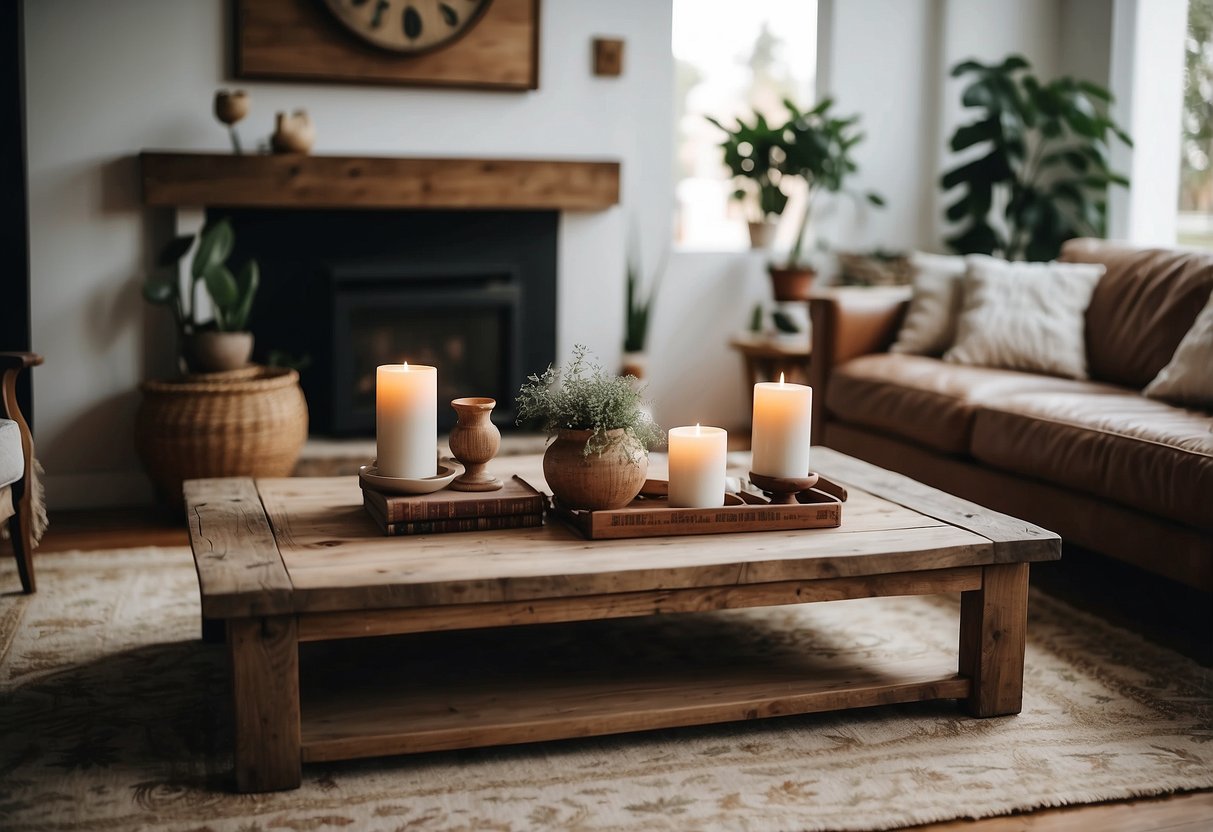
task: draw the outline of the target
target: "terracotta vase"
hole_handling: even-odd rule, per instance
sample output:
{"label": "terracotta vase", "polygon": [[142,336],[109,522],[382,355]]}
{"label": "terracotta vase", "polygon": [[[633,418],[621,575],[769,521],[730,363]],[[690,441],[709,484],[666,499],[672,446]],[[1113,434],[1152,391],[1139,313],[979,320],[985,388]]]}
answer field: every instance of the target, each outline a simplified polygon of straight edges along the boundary
{"label": "terracotta vase", "polygon": [[621,508],[628,505],[640,491],[647,477],[648,455],[636,440],[620,429],[610,431],[606,434],[613,443],[601,454],[585,452],[586,443],[592,435],[592,430],[560,430],[545,453],[543,461],[544,477],[555,498],[567,508],[596,510]]}
{"label": "terracotta vase", "polygon": [[771,279],[774,296],[776,301],[784,302],[791,301],[807,301],[810,295],[811,287],[816,274],[815,270],[805,267],[781,267],[769,266],[768,269]]}
{"label": "terracotta vase", "polygon": [[450,404],[456,412],[459,421],[451,430],[449,444],[453,455],[465,468],[464,472],[449,485],[453,490],[477,492],[499,490],[504,484],[486,470],[487,463],[495,457],[500,447],[500,431],[490,418],[496,402],[493,398],[472,397],[454,399]]}
{"label": "terracotta vase", "polygon": [[647,376],[648,356],[646,352],[633,351],[623,352],[621,363],[621,375],[630,375],[642,380]]}
{"label": "terracotta vase", "polygon": [[249,364],[253,349],[254,342],[253,335],[249,332],[232,332],[207,331],[193,333],[185,336],[182,353],[190,373],[209,373],[230,371],[245,367]]}

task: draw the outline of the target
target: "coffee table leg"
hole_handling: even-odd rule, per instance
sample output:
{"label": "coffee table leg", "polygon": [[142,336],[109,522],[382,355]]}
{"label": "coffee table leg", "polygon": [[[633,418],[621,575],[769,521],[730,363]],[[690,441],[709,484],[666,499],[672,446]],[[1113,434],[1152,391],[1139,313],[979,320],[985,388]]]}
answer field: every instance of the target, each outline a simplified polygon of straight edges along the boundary
{"label": "coffee table leg", "polygon": [[965,707],[973,716],[982,717],[1016,714],[1021,711],[1026,628],[1027,598],[1029,568],[1027,564],[998,564],[984,567],[982,589],[962,593],[960,636],[959,672],[972,678],[972,690]]}
{"label": "coffee table leg", "polygon": [[298,788],[301,782],[299,673],[297,626],[295,616],[227,620],[227,637],[231,662],[235,725],[235,772],[237,791],[256,792]]}

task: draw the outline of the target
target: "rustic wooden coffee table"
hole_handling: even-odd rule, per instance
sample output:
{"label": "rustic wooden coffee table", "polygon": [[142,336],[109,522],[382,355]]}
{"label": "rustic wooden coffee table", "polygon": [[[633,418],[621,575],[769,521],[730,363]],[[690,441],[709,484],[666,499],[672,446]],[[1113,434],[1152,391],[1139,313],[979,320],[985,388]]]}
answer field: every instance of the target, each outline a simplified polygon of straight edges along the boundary
{"label": "rustic wooden coffee table", "polygon": [[[205,629],[222,626],[229,648],[234,696],[236,785],[241,792],[297,788],[303,763],[584,736],[935,699],[959,699],[973,716],[1013,715],[1021,706],[1029,562],[1058,559],[1061,545],[1057,535],[821,447],[814,450],[814,468],[851,489],[840,529],[588,542],[556,522],[535,530],[382,538],[363,509],[356,478],[224,479],[190,481],[185,488]],[[617,669],[598,675],[514,679],[454,688],[439,685],[354,683],[334,672],[313,688],[300,678],[300,644],[306,642],[777,605],[867,597],[961,592],[959,660],[823,670],[806,676],[754,667],[687,673],[649,669],[636,679]],[[496,467],[542,483],[538,456],[500,459]],[[446,663],[461,664],[461,656],[444,654]]]}

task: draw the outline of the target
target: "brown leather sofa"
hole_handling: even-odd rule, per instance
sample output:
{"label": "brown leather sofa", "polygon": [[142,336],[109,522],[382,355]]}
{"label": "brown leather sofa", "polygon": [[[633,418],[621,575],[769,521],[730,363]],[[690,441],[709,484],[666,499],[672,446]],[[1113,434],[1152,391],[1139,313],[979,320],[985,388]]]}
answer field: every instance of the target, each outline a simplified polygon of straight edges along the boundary
{"label": "brown leather sofa", "polygon": [[1057,532],[1068,542],[1120,559],[1197,588],[1213,593],[1213,413],[1175,407],[1143,396],[1140,392],[1166,363],[1213,291],[1213,253],[1134,248],[1098,240],[1078,239],[1065,244],[1062,260],[1103,263],[1108,267],[1093,296],[1084,325],[1091,380],[1079,381],[1005,370],[948,364],[936,358],[888,353],[909,301],[905,290],[843,289],[819,291],[809,303],[814,335],[810,377],[815,390],[814,440]]}

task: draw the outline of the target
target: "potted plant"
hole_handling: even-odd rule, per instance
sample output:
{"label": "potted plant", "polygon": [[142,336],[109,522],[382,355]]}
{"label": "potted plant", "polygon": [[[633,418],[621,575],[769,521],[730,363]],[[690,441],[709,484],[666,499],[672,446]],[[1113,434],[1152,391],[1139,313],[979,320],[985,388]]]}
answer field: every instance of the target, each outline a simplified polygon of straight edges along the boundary
{"label": "potted plant", "polygon": [[[768,266],[776,301],[806,301],[816,272],[803,262],[804,245],[816,197],[822,192],[838,193],[844,191],[845,177],[859,169],[851,154],[853,149],[864,137],[856,126],[860,116],[839,118],[832,115],[833,100],[827,97],[811,110],[803,113],[792,101],[784,100],[790,118],[781,131],[782,158],[778,165],[782,182],[797,178],[803,180],[806,186],[805,206],[793,245],[785,262]],[[876,192],[866,192],[863,196],[873,205],[882,206],[884,199]]]}
{"label": "potted plant", "polygon": [[[193,235],[180,236],[168,243],[157,261],[161,271],[148,277],[143,284],[143,296],[149,303],[171,307],[176,323],[183,357],[190,372],[199,373],[227,371],[245,367],[249,362],[253,347],[253,335],[245,329],[259,283],[259,269],[256,261],[250,258],[234,274],[226,265],[234,244],[234,233],[228,219],[206,224],[196,242]],[[199,321],[198,283],[203,285],[210,299],[212,320]],[[192,248],[194,252],[184,290],[176,265]]]}
{"label": "potted plant", "polygon": [[[743,201],[755,195],[764,220],[777,223],[788,203],[785,184],[795,179],[802,179],[807,189],[805,207],[792,249],[784,263],[769,265],[775,298],[780,301],[806,300],[815,271],[802,262],[804,244],[816,196],[822,191],[843,192],[846,177],[858,169],[851,152],[864,136],[857,129],[858,116],[839,118],[832,115],[833,99],[826,98],[810,111],[803,112],[789,100],[783,101],[790,117],[785,123],[772,127],[761,114],[755,112],[754,127],[738,119],[736,128],[730,130],[713,118],[708,120],[729,134],[721,145],[726,165],[742,185],[732,196]],[[864,195],[873,205],[884,205],[883,199],[873,191]],[[755,234],[751,225],[752,243]]]}
{"label": "potted plant", "polygon": [[634,241],[629,247],[629,252],[626,277],[625,332],[621,370],[624,376],[630,375],[638,379],[644,377],[647,367],[647,340],[652,311],[664,272],[668,248],[663,255],[662,261],[651,282],[649,289],[645,291],[639,247]]}
{"label": "potted plant", "polygon": [[1058,257],[1063,241],[1081,235],[1105,235],[1107,189],[1111,184],[1128,185],[1128,179],[1110,169],[1107,159],[1113,136],[1131,147],[1131,137],[1103,111],[1112,101],[1111,93],[1097,84],[1064,76],[1044,85],[1031,73],[1028,60],[1013,54],[998,64],[986,65],[971,59],[953,67],[952,77],[974,77],[962,94],[962,105],[979,111],[976,120],[955,130],[949,146],[957,152],[980,146],[985,153],[943,174],[940,184],[945,191],[961,188],[960,197],[946,209],[946,218],[962,227],[945,241],[959,254],[980,253],[1016,260],[1046,261]]}
{"label": "potted plant", "polygon": [[643,406],[642,394],[629,377],[611,375],[590,359],[584,346],[575,346],[572,360],[560,369],[550,367],[540,374],[530,376],[517,397],[519,423],[537,420],[553,439],[543,458],[544,476],[555,498],[568,508],[594,510],[620,508],[630,503],[640,491],[647,477],[648,450],[660,442],[663,436]]}
{"label": "potted plant", "polygon": [[788,197],[779,186],[778,162],[782,157],[782,128],[769,125],[764,115],[755,110],[752,125],[748,125],[739,117],[735,128],[728,128],[715,118],[707,117],[708,121],[726,133],[726,138],[721,144],[725,163],[735,180],[737,187],[731,195],[732,199],[742,203],[746,210],[752,248],[766,248],[773,242],[774,230],[787,204]]}

